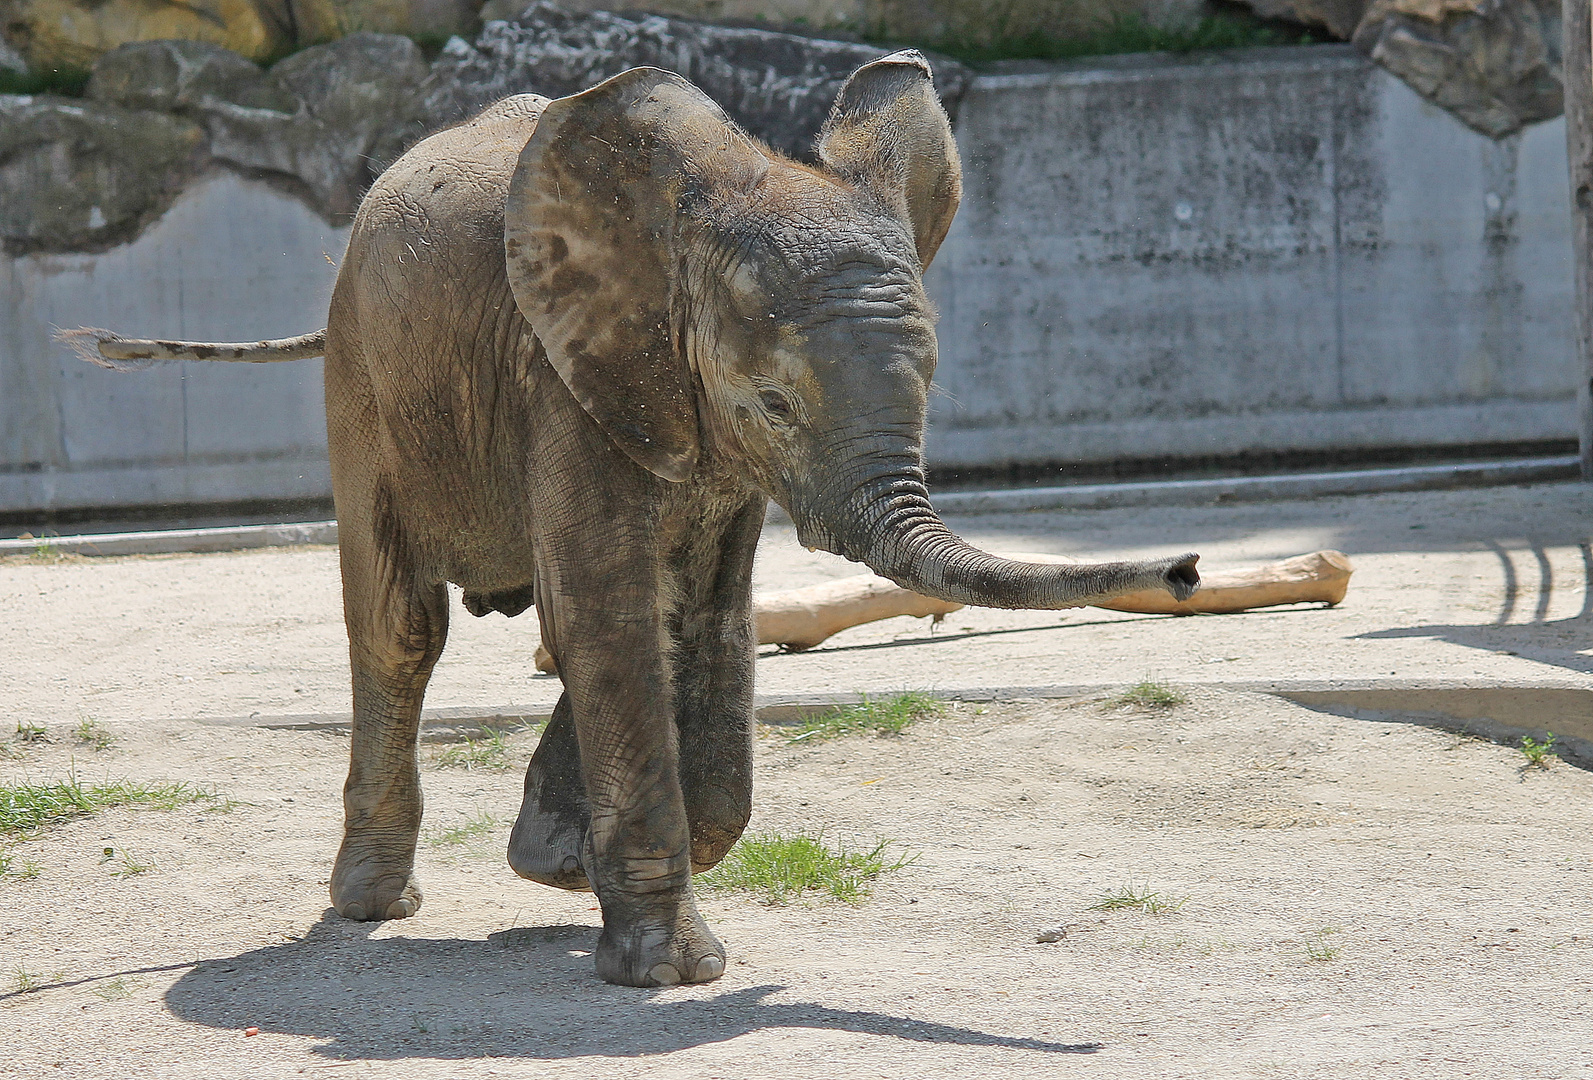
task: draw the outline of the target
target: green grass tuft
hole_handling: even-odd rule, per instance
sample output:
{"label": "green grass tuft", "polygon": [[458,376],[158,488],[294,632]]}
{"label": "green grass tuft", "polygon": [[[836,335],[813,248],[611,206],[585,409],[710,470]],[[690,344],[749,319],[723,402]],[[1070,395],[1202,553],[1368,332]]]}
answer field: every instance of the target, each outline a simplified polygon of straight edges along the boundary
{"label": "green grass tuft", "polygon": [[500,820],[496,815],[483,813],[455,827],[435,829],[428,834],[428,842],[436,846],[443,846],[464,844],[483,837],[489,833],[499,824]]}
{"label": "green grass tuft", "polygon": [[74,730],[73,734],[76,741],[91,748],[97,752],[105,751],[115,744],[116,738],[104,725],[92,719],[83,719]]}
{"label": "green grass tuft", "polygon": [[512,756],[508,740],[511,736],[522,733],[539,734],[546,725],[532,724],[521,728],[507,729],[482,728],[483,737],[475,739],[467,738],[441,752],[435,759],[435,765],[440,768],[506,770],[518,764]]}
{"label": "green grass tuft", "polygon": [[917,860],[917,854],[890,861],[885,852],[891,841],[883,841],[866,851],[831,850],[820,835],[761,834],[743,837],[717,867],[697,877],[697,883],[710,888],[753,892],[766,904],[781,905],[810,894],[857,903],[867,895],[873,882],[883,874],[904,868]]}
{"label": "green grass tuft", "polygon": [[1188,699],[1187,695],[1170,685],[1149,680],[1145,680],[1131,687],[1113,699],[1111,703],[1121,708],[1162,709],[1177,707],[1187,703]]}
{"label": "green grass tuft", "polygon": [[141,875],[155,868],[153,862],[144,862],[127,850],[111,847],[104,847],[99,864],[115,863],[115,867],[110,871],[113,876],[124,878]]}
{"label": "green grass tuft", "polygon": [[1331,943],[1327,941],[1327,936],[1339,932],[1337,927],[1324,927],[1314,933],[1314,940],[1306,943],[1306,953],[1309,960],[1319,962],[1328,962],[1337,958],[1342,953],[1342,947]]}
{"label": "green grass tuft", "polygon": [[1110,911],[1125,910],[1138,910],[1153,915],[1171,914],[1180,910],[1187,901],[1187,897],[1171,897],[1159,892],[1150,890],[1148,886],[1126,885],[1104,893],[1090,906],[1090,910]]}
{"label": "green grass tuft", "polygon": [[51,741],[48,735],[47,730],[42,724],[19,720],[16,725],[14,740],[19,743],[29,744],[36,743],[45,743]]}
{"label": "green grass tuft", "polygon": [[879,735],[900,734],[914,722],[944,715],[947,707],[944,701],[922,692],[907,692],[874,701],[865,695],[860,703],[836,708],[807,719],[788,742],[811,741],[872,730]]}
{"label": "green grass tuft", "polygon": [[214,795],[185,782],[165,783],[143,783],[124,780],[85,785],[75,775],[66,779],[42,784],[20,783],[0,786],[0,833],[24,834],[33,832],[46,825],[89,815],[114,807],[132,806],[163,810],[194,802],[218,799]]}
{"label": "green grass tuft", "polygon": [[1552,733],[1541,743],[1529,736],[1521,738],[1520,751],[1526,760],[1523,768],[1549,769],[1550,765],[1549,758],[1556,755],[1554,747],[1556,736]]}

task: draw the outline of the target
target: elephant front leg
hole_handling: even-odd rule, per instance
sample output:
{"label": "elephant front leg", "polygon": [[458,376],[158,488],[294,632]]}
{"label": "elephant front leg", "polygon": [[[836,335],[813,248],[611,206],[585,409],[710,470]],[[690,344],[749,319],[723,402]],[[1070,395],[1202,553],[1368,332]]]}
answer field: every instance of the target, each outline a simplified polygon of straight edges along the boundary
{"label": "elephant front leg", "polygon": [[607,981],[625,985],[654,986],[714,980],[725,971],[725,951],[697,912],[691,885],[691,837],[680,783],[678,742],[669,681],[654,618],[620,627],[605,619],[607,625],[576,634],[561,626],[561,659],[572,708],[591,817],[583,868],[600,902],[605,925],[596,952],[597,973]]}
{"label": "elephant front leg", "polygon": [[527,769],[522,806],[511,833],[508,849],[508,864],[521,877],[555,887],[578,891],[591,889],[584,866],[586,837],[590,818],[570,700],[568,692],[560,698]]}

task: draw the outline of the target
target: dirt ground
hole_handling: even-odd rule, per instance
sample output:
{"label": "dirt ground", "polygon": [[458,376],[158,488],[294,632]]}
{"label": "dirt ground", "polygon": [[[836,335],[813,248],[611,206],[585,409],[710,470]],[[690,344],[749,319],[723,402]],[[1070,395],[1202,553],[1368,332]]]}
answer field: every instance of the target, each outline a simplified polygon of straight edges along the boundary
{"label": "dirt ground", "polygon": [[[762,650],[757,687],[765,695],[1120,684],[1150,676],[1187,684],[1268,684],[1350,681],[1381,685],[1593,686],[1593,487],[1562,484],[1200,507],[993,515],[953,519],[953,526],[972,541],[996,550],[1041,551],[1100,558],[1141,557],[1200,551],[1203,571],[1332,548],[1347,552],[1357,567],[1346,601],[1337,608],[1301,607],[1192,619],[1138,616],[1092,609],[1058,612],[963,609],[940,624],[904,617],[850,629],[804,654]],[[56,722],[348,714],[349,686],[336,548],[319,547],[37,563],[25,557],[0,560],[0,611],[9,629],[0,674],[0,699],[24,716]],[[427,706],[517,713],[550,711],[561,686],[530,663],[539,636],[535,616],[471,618],[455,601],[447,647],[430,684]],[[769,527],[760,548],[756,576],[761,588],[784,589],[860,572],[860,566],[798,546],[789,527]]]}
{"label": "dirt ground", "polygon": [[[837,844],[889,839],[918,860],[881,880],[868,900],[768,906],[736,894],[704,890],[700,904],[731,952],[726,977],[710,986],[645,990],[604,986],[591,971],[599,918],[591,899],[516,880],[501,858],[533,735],[514,737],[509,770],[441,768],[442,745],[423,746],[429,818],[420,851],[426,902],[415,919],[378,925],[346,923],[328,912],[325,885],[338,830],[345,736],[169,721],[107,723],[117,743],[97,752],[55,726],[47,743],[10,744],[3,779],[168,779],[207,785],[237,805],[202,801],[168,811],[120,810],[47,828],[12,853],[37,865],[37,877],[0,879],[0,1077],[84,1077],[360,1077],[1207,1077],[1593,1077],[1593,774],[1563,764],[1524,770],[1520,751],[1419,727],[1321,715],[1264,695],[1205,688],[1171,710],[1121,709],[1105,698],[957,707],[896,737],[852,736],[813,745],[771,731],[758,742],[756,830],[820,829]],[[1091,910],[1102,893],[1128,884],[1186,900],[1174,914]],[[447,832],[483,818],[479,836],[449,843]],[[1038,932],[1061,925],[1063,940],[1037,944]]]}

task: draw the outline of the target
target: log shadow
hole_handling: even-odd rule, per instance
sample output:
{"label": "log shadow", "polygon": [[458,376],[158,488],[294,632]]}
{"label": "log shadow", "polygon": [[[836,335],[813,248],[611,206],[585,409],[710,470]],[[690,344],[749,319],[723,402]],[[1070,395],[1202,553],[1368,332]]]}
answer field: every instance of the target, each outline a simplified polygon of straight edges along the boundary
{"label": "log shadow", "polygon": [[219,1029],[287,1033],[325,1040],[314,1052],[337,1060],[427,1058],[456,1060],[495,1057],[553,1060],[587,1056],[639,1058],[722,1042],[762,1029],[803,1027],[868,1034],[925,1043],[1025,1050],[1050,1054],[1090,1054],[1103,1045],[998,1034],[871,1011],[835,1008],[807,1001],[769,1001],[788,988],[769,984],[731,988],[648,990],[605,985],[594,976],[590,954],[599,928],[577,925],[523,927],[491,934],[488,939],[373,937],[374,923],[348,923],[329,909],[303,938],[197,964],[164,995],[168,1008],[177,1018]]}

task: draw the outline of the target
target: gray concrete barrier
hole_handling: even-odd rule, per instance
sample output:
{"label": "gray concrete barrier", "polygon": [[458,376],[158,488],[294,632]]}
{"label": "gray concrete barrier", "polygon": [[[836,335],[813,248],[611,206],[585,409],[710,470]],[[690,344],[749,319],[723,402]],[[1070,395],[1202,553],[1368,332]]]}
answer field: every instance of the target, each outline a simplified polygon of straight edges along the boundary
{"label": "gray concrete barrier", "polygon": [[[1345,47],[1321,46],[1184,57],[1124,57],[1061,65],[1012,65],[977,79],[961,103],[958,126],[968,188],[961,213],[927,280],[941,311],[941,358],[928,447],[932,464],[953,467],[1533,442],[1574,437],[1570,258],[1563,127],[1553,121],[1496,144],[1469,131]],[[222,171],[189,188],[160,221],[133,242],[100,254],[0,257],[0,513],[321,497],[329,491],[318,360],[278,365],[192,365],[123,376],[82,365],[49,341],[52,326],[100,325],[127,333],[232,340],[300,333],[320,326],[346,235],[279,188]]]}

